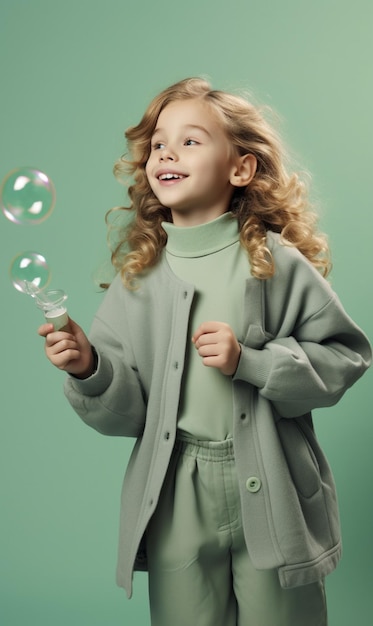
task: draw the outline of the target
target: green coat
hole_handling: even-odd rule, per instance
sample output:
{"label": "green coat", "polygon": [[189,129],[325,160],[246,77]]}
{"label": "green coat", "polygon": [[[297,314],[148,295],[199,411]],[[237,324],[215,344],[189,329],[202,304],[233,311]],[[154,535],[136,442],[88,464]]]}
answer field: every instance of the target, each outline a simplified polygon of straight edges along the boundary
{"label": "green coat", "polygon": [[[242,352],[236,373],[232,379],[234,404],[234,446],[240,489],[245,537],[251,560],[257,569],[277,568],[282,587],[291,587],[310,583],[325,576],[335,568],[341,553],[339,517],[334,481],[327,461],[315,437],[310,410],[333,405],[370,365],[371,351],[367,338],[346,313],[331,287],[296,249],[282,244],[278,235],[269,232],[268,244],[274,256],[276,271],[274,277],[266,280],[248,277],[246,287]],[[146,569],[146,557],[141,540],[155,508],[169,463],[176,435],[179,397],[183,372],[189,318],[194,292],[194,286],[179,280],[172,272],[163,256],[157,266],[143,276],[137,291],[125,289],[118,274],[107,292],[92,325],[90,339],[99,354],[98,371],[86,381],[68,377],[64,388],[69,402],[84,421],[103,434],[135,437],[136,441],[123,483],[117,581],[131,597],[133,569]]]}

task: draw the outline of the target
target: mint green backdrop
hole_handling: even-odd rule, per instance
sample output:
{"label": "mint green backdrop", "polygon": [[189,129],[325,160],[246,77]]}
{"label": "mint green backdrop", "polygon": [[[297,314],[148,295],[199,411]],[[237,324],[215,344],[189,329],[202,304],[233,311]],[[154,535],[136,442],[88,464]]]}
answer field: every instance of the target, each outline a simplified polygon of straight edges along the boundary
{"label": "mint green backdrop", "polygon": [[[166,85],[190,75],[207,75],[218,89],[247,89],[281,113],[284,134],[300,160],[313,174],[314,190],[322,205],[322,226],[330,235],[334,260],[332,282],[349,312],[372,338],[372,217],[373,5],[371,0],[291,0],[254,2],[250,0],[191,0],[179,2],[124,0],[0,0],[0,179],[19,165],[37,166],[51,176],[57,188],[57,201],[52,217],[38,226],[16,226],[0,215],[1,344],[0,475],[0,623],[6,626],[90,626],[149,625],[145,574],[135,577],[135,596],[129,603],[114,582],[121,480],[133,441],[102,437],[82,424],[65,401],[61,390],[64,375],[51,367],[44,357],[42,340],[35,334],[42,317],[31,298],[14,291],[7,273],[13,256],[29,249],[44,253],[52,270],[52,287],[67,290],[70,315],[88,330],[101,296],[92,277],[107,257],[104,218],[105,210],[123,201],[124,191],[112,177],[112,163],[123,152],[123,130],[138,120],[150,98]],[[373,623],[372,608],[372,375],[370,371],[334,408],[315,412],[316,429],[332,464],[338,486],[344,535],[344,557],[338,570],[328,578],[330,626]]]}

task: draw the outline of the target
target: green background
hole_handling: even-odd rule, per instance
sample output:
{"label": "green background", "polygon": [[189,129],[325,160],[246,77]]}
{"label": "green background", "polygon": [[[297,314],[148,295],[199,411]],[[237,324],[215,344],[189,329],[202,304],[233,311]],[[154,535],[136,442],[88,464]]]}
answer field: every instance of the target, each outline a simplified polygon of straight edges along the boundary
{"label": "green background", "polygon": [[[145,1],[133,0],[0,0],[0,180],[12,169],[23,165],[36,166],[52,177],[58,193],[54,214],[39,226],[15,226],[0,214],[1,299],[0,542],[0,624],[6,626],[114,626],[123,624],[147,626],[149,622],[145,574],[135,577],[135,596],[129,603],[114,583],[121,481],[133,441],[105,438],[84,426],[66,402],[61,389],[64,375],[51,367],[43,355],[43,342],[35,333],[42,317],[31,299],[12,288],[7,270],[14,255],[29,249],[44,253],[52,270],[52,287],[66,289],[70,314],[87,330],[102,297],[93,277],[107,257],[104,216],[107,209],[124,201],[124,190],[112,176],[112,163],[124,151],[123,133],[126,126],[136,123],[152,96],[172,82],[191,75],[208,75],[216,88],[249,90],[281,114],[283,131],[299,160],[312,172],[315,195],[321,202],[322,228],[329,233],[334,259],[332,283],[350,314],[372,339],[372,139],[373,90],[372,86],[373,10],[372,0],[284,0],[280,2],[232,0]],[[344,537],[344,557],[337,571],[328,578],[330,626],[372,623],[372,414],[371,401],[372,375],[370,371],[335,407],[314,413],[318,434],[332,465],[338,486]]]}

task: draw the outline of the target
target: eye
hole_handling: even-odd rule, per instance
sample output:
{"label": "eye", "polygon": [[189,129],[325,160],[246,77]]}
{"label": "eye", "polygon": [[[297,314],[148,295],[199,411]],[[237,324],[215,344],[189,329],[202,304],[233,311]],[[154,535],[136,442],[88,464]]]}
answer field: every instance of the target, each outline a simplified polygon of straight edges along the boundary
{"label": "eye", "polygon": [[184,143],[184,145],[188,146],[195,145],[199,145],[199,141],[198,143],[196,140],[189,138],[187,138]]}
{"label": "eye", "polygon": [[164,149],[165,145],[164,143],[160,142],[156,142],[152,144],[152,150],[157,150]]}

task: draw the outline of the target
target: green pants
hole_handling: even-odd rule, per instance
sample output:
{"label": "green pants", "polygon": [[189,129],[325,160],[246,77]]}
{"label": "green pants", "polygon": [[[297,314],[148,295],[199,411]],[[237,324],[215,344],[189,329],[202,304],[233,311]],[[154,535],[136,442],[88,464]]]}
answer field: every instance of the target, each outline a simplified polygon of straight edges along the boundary
{"label": "green pants", "polygon": [[327,626],[324,586],[322,582],[291,589],[281,589],[276,570],[257,570],[251,565],[242,530],[241,512],[232,441],[210,442],[179,440],[176,444],[167,479],[163,488],[159,504],[147,530],[147,545],[149,569],[149,589],[152,626]]}

